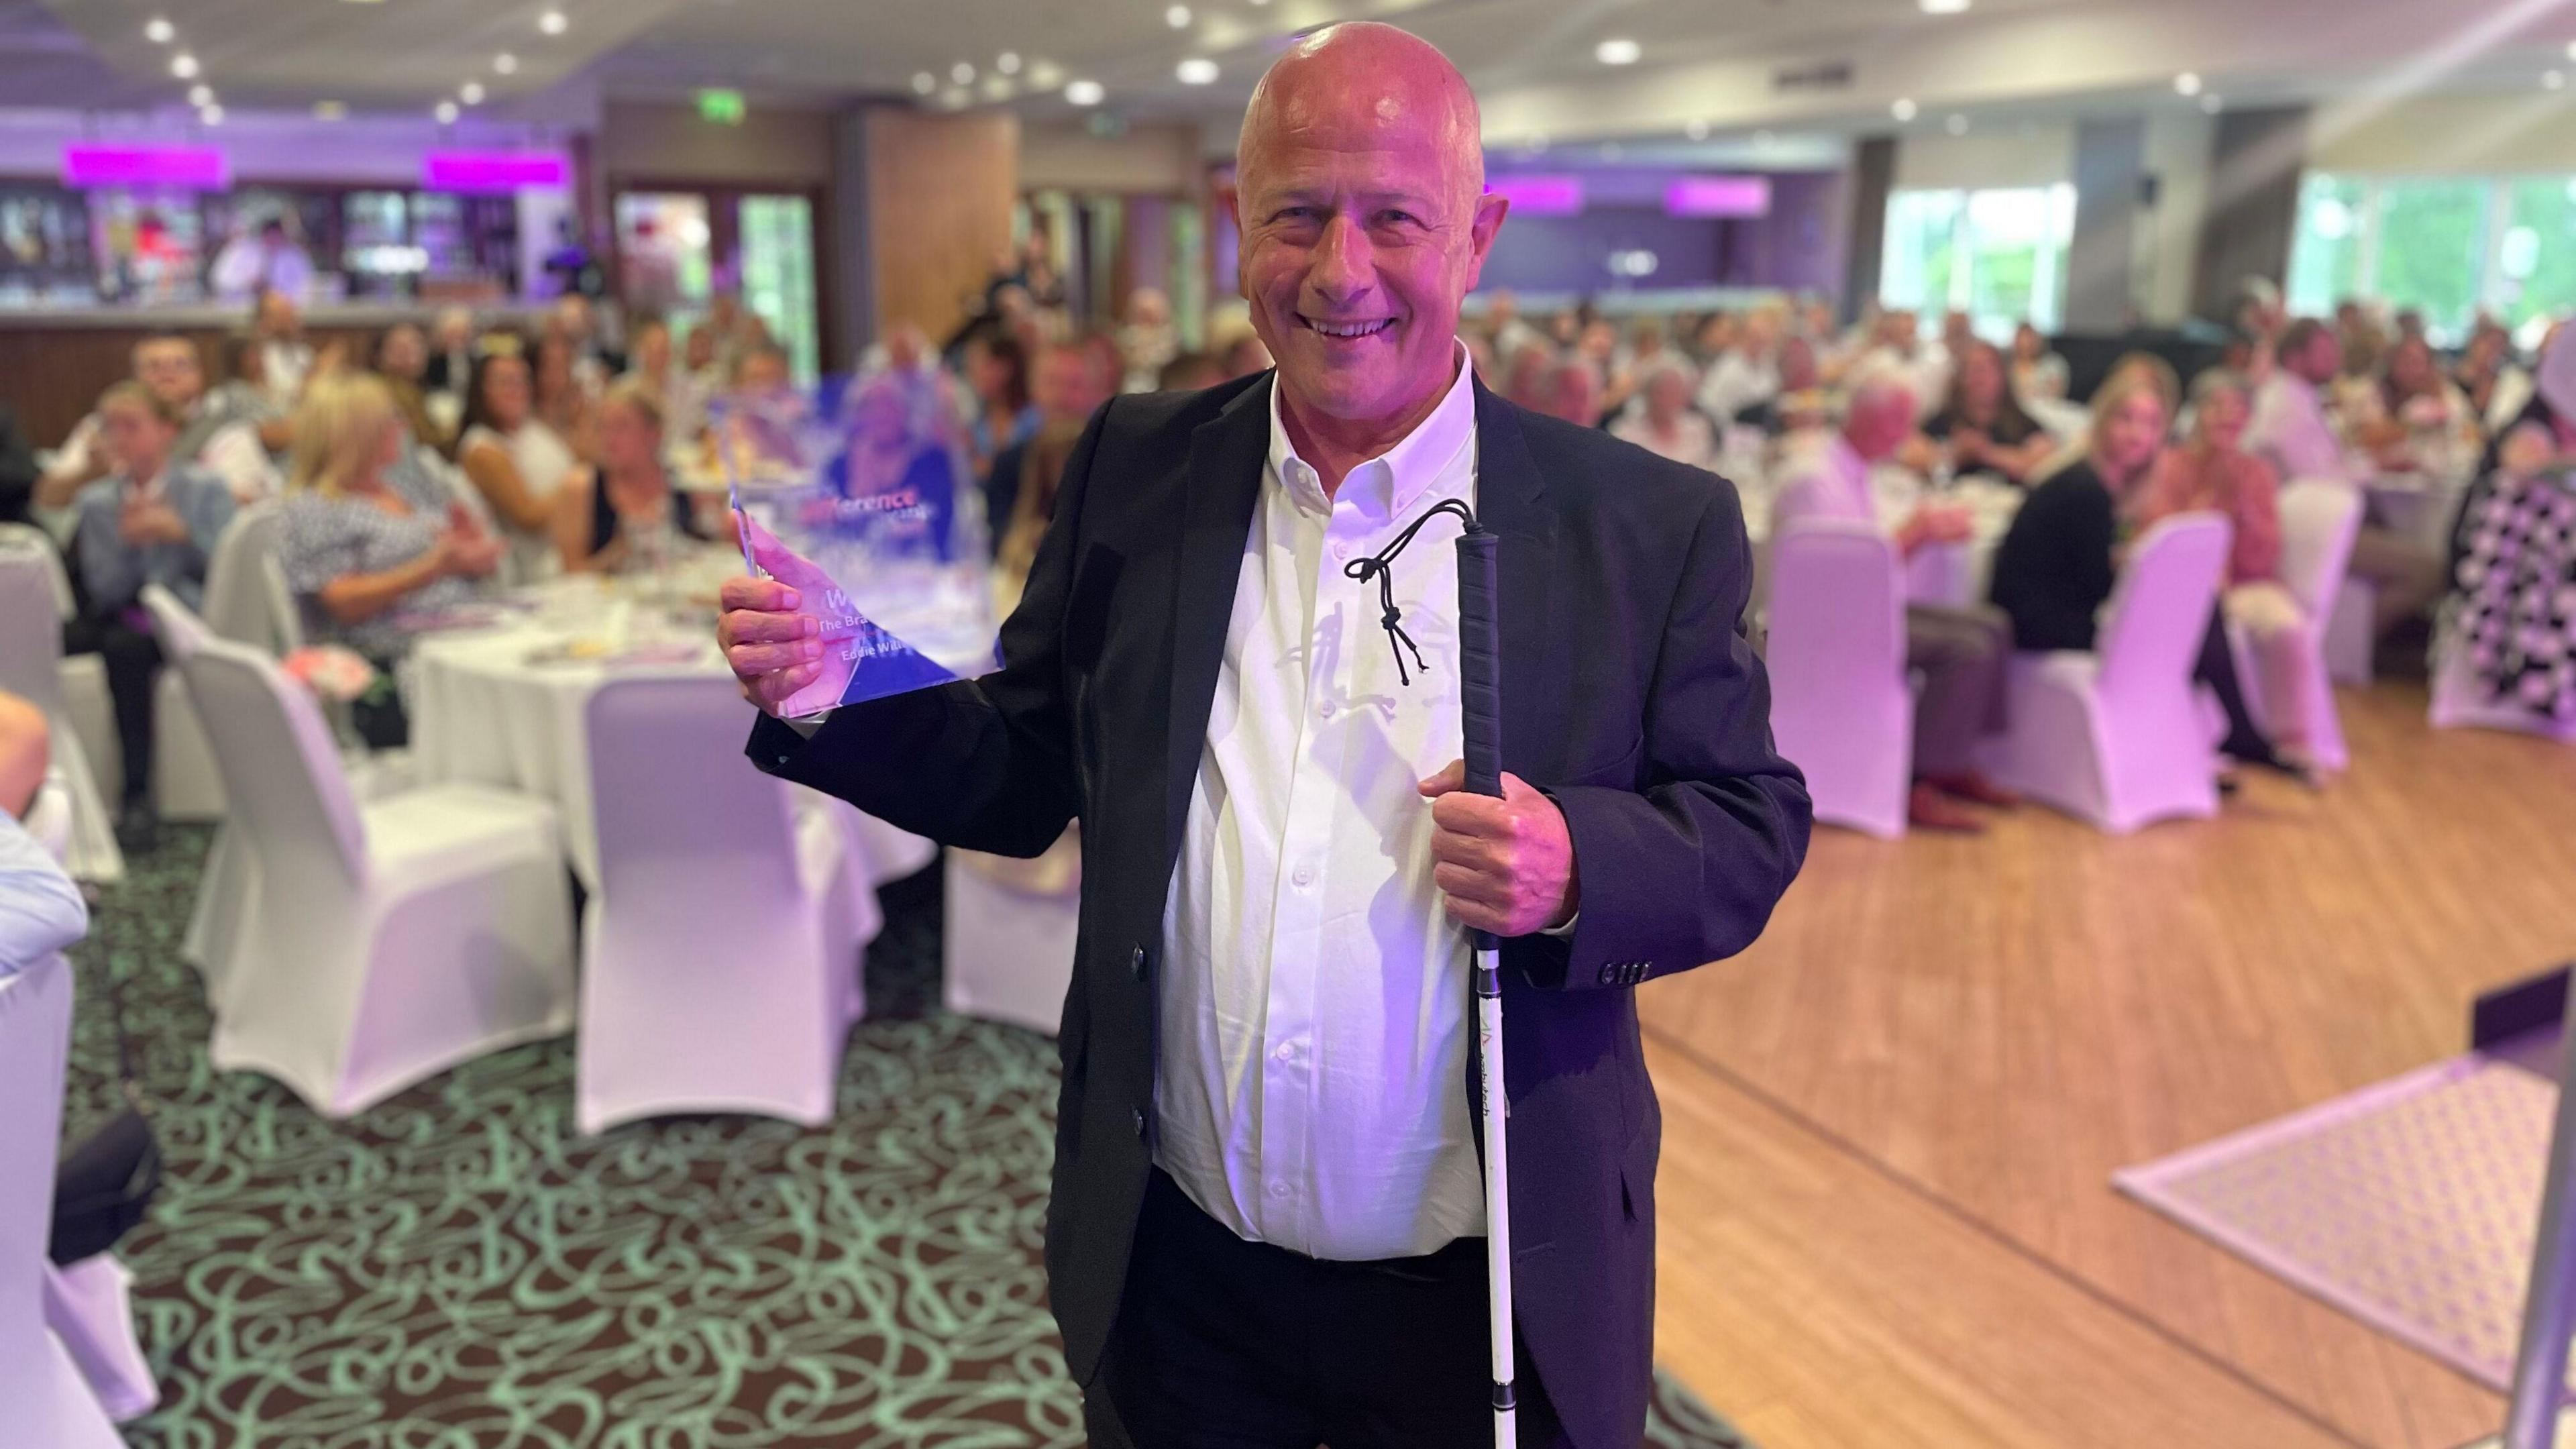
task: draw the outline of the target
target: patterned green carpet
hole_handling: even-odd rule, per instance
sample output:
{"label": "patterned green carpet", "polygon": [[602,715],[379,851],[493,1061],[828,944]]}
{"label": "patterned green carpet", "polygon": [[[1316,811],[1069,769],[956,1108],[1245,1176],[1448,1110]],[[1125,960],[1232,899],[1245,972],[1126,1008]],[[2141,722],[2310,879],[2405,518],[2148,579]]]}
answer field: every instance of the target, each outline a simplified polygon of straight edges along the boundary
{"label": "patterned green carpet", "polygon": [[[325,1123],[267,1078],[210,1072],[203,1053],[209,1023],[196,975],[176,958],[209,832],[182,829],[99,902],[93,939],[76,953],[82,984],[66,1118],[75,1137],[112,1110],[114,1047],[100,971],[123,981],[139,1070],[169,1161],[156,1215],[119,1250],[136,1275],[138,1328],[163,1390],[163,1408],[127,1430],[130,1443],[160,1449],[876,1449],[1069,1449],[1082,1443],[1079,1406],[1044,1306],[1041,1237],[1057,1062],[1048,1039],[938,1011],[938,873],[888,889],[888,927],[867,958],[871,1018],[854,1032],[830,1130],[741,1117],[666,1119],[583,1139],[572,1131],[569,1039],[480,1059],[344,1124]],[[1664,1449],[1745,1449],[1723,1421],[1666,1382],[1647,1441]]]}

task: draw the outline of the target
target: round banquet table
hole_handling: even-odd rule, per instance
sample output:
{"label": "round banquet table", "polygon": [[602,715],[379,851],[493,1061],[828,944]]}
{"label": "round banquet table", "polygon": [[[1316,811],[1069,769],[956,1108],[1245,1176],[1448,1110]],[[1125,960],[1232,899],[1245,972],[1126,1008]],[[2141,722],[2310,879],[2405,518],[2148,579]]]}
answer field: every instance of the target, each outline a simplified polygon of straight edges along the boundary
{"label": "round banquet table", "polygon": [[[509,608],[422,635],[403,671],[414,771],[424,784],[469,783],[503,787],[553,802],[561,814],[568,860],[586,889],[597,888],[598,847],[591,789],[587,710],[592,695],[610,678],[690,678],[731,694],[736,686],[714,641],[713,582],[741,570],[738,553],[710,549],[680,569],[676,596],[706,601],[692,606],[620,581],[574,575],[515,592]],[[929,842],[864,815],[846,804],[798,787],[799,807],[844,813],[878,883],[920,870],[936,852]]]}
{"label": "round banquet table", "polygon": [[[2000,481],[1973,474],[1937,490],[1875,487],[1873,501],[1881,528],[1892,531],[1925,502],[1966,509],[1971,519],[1971,538],[1960,544],[1925,544],[1903,563],[1907,602],[1963,608],[1986,599],[1995,554],[2025,496],[2022,490]],[[1757,596],[1766,593],[1772,501],[1768,487],[1742,488],[1741,497],[1749,539],[1755,547],[1758,575]]]}

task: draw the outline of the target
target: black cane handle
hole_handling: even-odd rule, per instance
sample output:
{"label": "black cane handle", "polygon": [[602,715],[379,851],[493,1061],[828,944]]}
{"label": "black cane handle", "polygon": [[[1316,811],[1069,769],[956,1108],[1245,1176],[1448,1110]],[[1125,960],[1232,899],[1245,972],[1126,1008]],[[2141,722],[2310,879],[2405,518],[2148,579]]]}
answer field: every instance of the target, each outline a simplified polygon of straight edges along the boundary
{"label": "black cane handle", "polygon": [[[1495,798],[1503,795],[1498,572],[1497,563],[1499,536],[1472,525],[1456,540],[1459,601],[1459,665],[1465,789]],[[1488,933],[1473,932],[1477,950],[1490,950],[1497,944]]]}

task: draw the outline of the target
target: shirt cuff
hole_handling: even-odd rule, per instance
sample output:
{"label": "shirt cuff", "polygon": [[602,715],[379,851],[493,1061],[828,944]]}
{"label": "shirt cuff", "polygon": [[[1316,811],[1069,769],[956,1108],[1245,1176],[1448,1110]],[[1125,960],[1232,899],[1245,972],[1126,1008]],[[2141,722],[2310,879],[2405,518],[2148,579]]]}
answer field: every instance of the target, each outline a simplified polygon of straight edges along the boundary
{"label": "shirt cuff", "polygon": [[1580,920],[1580,909],[1560,926],[1542,929],[1538,934],[1543,936],[1562,939],[1569,938],[1575,933]]}
{"label": "shirt cuff", "polygon": [[803,738],[810,739],[831,717],[832,711],[827,710],[819,714],[808,717],[780,721]]}

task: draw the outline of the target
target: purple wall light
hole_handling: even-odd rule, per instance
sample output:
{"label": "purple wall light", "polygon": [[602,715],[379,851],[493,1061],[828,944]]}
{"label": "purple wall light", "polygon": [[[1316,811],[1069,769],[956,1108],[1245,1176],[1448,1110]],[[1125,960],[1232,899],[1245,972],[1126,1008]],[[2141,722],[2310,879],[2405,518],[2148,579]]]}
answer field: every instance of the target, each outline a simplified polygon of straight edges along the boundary
{"label": "purple wall light", "polygon": [[67,145],[62,150],[63,184],[75,188],[129,187],[228,190],[229,169],[225,153],[217,147],[135,147]]}
{"label": "purple wall light", "polygon": [[1678,178],[1666,187],[1664,203],[1668,215],[1687,217],[1749,218],[1768,216],[1771,206],[1771,180],[1766,176],[1695,175]]}
{"label": "purple wall light", "polygon": [[1505,174],[1488,178],[1488,193],[1508,198],[1514,214],[1525,216],[1572,216],[1581,214],[1586,207],[1585,184],[1581,176],[1557,174]]}
{"label": "purple wall light", "polygon": [[562,188],[570,185],[570,166],[566,157],[557,153],[441,151],[427,153],[422,162],[423,187],[432,191],[498,193],[540,188]]}

